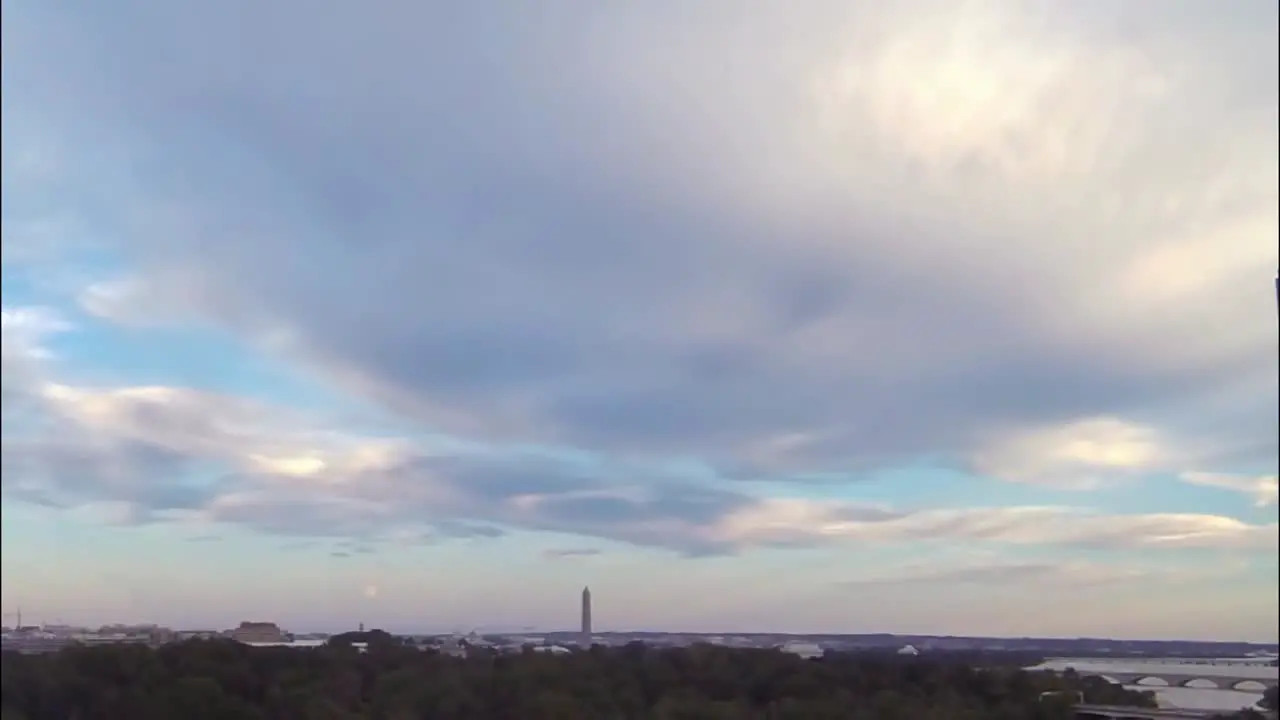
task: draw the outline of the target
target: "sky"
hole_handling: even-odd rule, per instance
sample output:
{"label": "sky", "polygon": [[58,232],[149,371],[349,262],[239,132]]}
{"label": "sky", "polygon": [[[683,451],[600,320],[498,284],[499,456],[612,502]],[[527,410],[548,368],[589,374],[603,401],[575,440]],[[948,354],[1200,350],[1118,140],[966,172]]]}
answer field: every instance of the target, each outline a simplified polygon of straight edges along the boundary
{"label": "sky", "polygon": [[33,622],[153,621],[193,629],[266,619],[298,631],[374,626],[403,631],[574,627],[582,585],[591,585],[598,630],[853,632],[1278,640],[1277,379],[1278,6],[1250,0],[1109,1],[561,0],[480,3],[203,0],[3,0],[3,612]]}

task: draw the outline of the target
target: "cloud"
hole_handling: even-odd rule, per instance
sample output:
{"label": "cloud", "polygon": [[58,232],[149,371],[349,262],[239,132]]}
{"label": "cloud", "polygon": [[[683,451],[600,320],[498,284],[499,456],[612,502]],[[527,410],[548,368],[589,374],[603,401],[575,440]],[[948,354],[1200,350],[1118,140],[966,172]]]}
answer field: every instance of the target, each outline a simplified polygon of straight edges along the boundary
{"label": "cloud", "polygon": [[1261,551],[1277,546],[1276,525],[1253,525],[1231,518],[1198,514],[1154,514],[1118,515],[1061,507],[1015,507],[926,509],[907,512],[870,511],[855,504],[773,499],[727,515],[715,531],[742,544],[763,544],[833,540],[869,542],[897,542],[933,539],[976,540],[1029,545],[1050,544],[1108,548],[1140,547],[1153,548],[1219,547]]}
{"label": "cloud", "polygon": [[1155,430],[1112,418],[1091,418],[1056,427],[1032,428],[1020,432],[1003,434],[992,447],[985,449],[976,456],[973,468],[990,477],[1009,481],[1076,489],[1093,489],[1116,477],[1154,471],[1173,461],[1170,452]]}
{"label": "cloud", "polygon": [[987,561],[983,562],[963,562],[948,566],[937,564],[917,564],[905,567],[894,573],[854,579],[839,583],[843,588],[856,589],[878,586],[894,586],[911,585],[940,586],[975,585],[987,587],[997,586],[1077,588],[1114,585],[1124,583],[1139,582],[1149,585],[1153,583],[1181,583],[1202,582],[1206,579],[1203,571],[1176,570],[1146,567],[1133,567],[1116,564],[1085,561],[1055,562],[1029,562]]}
{"label": "cloud", "polygon": [[212,530],[234,525],[267,534],[339,540],[332,552],[352,555],[379,544],[498,537],[513,529],[564,533],[691,554],[731,553],[755,547],[800,547],[834,543],[897,543],[937,539],[1118,548],[1227,548],[1245,551],[1274,551],[1278,528],[1205,514],[1118,515],[1078,508],[1036,507],[904,508],[860,502],[762,496],[728,480],[678,471],[669,465],[614,461],[606,456],[585,457],[529,447],[422,441],[345,432],[317,417],[241,398],[172,387],[81,387],[46,379],[26,391],[40,419],[16,433],[7,428],[3,441],[3,489],[6,496],[57,507],[109,509],[118,523],[174,522]]}
{"label": "cloud", "polygon": [[69,330],[71,326],[56,314],[42,307],[5,309],[0,315],[3,331],[1,348],[4,367],[4,377],[13,381],[5,385],[16,390],[31,385],[33,380],[30,374],[34,369],[32,364],[53,357],[45,342],[51,336]]}
{"label": "cloud", "polygon": [[337,543],[330,554],[334,557],[349,557],[357,555],[368,555],[377,553],[377,548],[370,544],[358,541],[346,540]]}
{"label": "cloud", "polygon": [[1243,476],[1198,472],[1182,474],[1181,479],[1189,484],[1228,490],[1253,496],[1255,503],[1258,507],[1276,506],[1280,487],[1276,475],[1252,476]]}
{"label": "cloud", "polygon": [[[59,217],[22,220],[15,219],[6,212],[6,217],[0,224],[0,234],[5,261],[9,264],[33,264],[56,260],[65,256],[66,252],[72,249],[67,246],[67,239],[75,236],[76,228],[64,219]],[[6,172],[5,186],[9,187],[8,173]],[[6,157],[6,171],[8,170]]]}
{"label": "cloud", "polygon": [[544,556],[549,559],[554,560],[594,557],[602,554],[602,551],[596,548],[559,548],[555,549],[550,549],[544,552]]}
{"label": "cloud", "polygon": [[[105,10],[19,1],[4,7],[5,276],[40,277],[57,260],[98,281],[76,295],[77,322],[138,328],[168,323],[217,328],[400,421],[381,433],[255,399],[158,384],[86,384],[61,365],[50,344],[70,327],[45,309],[5,309],[3,496],[126,524],[168,523],[193,533],[259,532],[290,548],[346,559],[396,545],[484,541],[522,530],[577,536],[547,558],[588,557],[599,543],[630,544],[692,556],[764,549],[920,544],[1141,551],[1143,557],[1214,548],[1249,557],[1277,552],[1277,523],[1200,513],[1116,513],[1097,494],[1017,506],[860,501],[857,486],[818,500],[793,480],[920,463],[953,465],[1009,483],[1083,490],[1151,476],[1238,491],[1274,506],[1275,478],[1248,481],[1276,459],[1277,387],[1271,269],[1277,266],[1276,7],[1213,9],[1172,0],[1158,14],[1108,2],[828,2],[777,5],[655,2],[439,10],[425,5],[186,2],[176,6],[123,0]],[[866,584],[1093,586],[1135,581],[1182,582],[1186,573],[1090,562],[994,561],[906,566]],[[110,247],[111,261],[80,255],[87,235]]]}
{"label": "cloud", "polygon": [[90,315],[122,325],[154,325],[175,320],[174,316],[166,306],[156,304],[157,293],[151,291],[135,278],[94,282],[80,292],[77,299],[79,307]]}
{"label": "cloud", "polygon": [[368,542],[347,540],[341,541],[330,551],[329,557],[339,559],[350,558],[363,555],[371,555],[378,552],[378,548]]}
{"label": "cloud", "polygon": [[[606,452],[692,455],[746,471],[847,469],[942,457],[1023,482],[1086,486],[1140,471],[1159,442],[1250,469],[1275,457],[1275,329],[1269,272],[1277,264],[1275,8],[1208,12],[1190,2],[1153,14],[1116,4],[807,2],[803,10],[668,2],[515,10],[336,5],[321,13],[299,3],[185,3],[182,13],[138,0],[73,15],[56,4],[28,3],[5,11],[6,69],[6,126],[55,139],[56,173],[84,190],[139,266],[140,277],[87,296],[86,306],[109,318],[147,307],[219,324],[427,427],[488,441],[535,440]],[[1063,427],[1107,438],[1066,442]],[[591,499],[595,512],[632,506]],[[225,53],[227,36],[245,51]]]}

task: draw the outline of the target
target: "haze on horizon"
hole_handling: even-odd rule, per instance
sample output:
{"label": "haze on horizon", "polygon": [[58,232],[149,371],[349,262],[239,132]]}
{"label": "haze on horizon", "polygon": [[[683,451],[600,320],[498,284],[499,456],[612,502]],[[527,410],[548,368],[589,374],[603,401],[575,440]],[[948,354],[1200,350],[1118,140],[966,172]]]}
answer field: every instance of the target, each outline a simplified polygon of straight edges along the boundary
{"label": "haze on horizon", "polygon": [[592,586],[596,628],[1278,640],[1277,416],[1278,14],[1276,3],[824,0],[409,3],[4,0],[3,9],[3,612],[86,623],[142,619],[193,628],[267,619],[294,628],[574,627],[578,587]]}

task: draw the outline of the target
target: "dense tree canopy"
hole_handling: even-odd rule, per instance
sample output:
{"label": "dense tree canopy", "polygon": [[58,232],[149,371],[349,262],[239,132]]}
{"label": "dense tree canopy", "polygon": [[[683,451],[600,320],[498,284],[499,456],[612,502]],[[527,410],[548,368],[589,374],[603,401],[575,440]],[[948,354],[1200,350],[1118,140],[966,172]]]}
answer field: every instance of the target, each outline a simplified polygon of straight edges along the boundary
{"label": "dense tree canopy", "polygon": [[462,659],[392,643],[371,643],[366,654],[343,642],[317,649],[255,648],[229,641],[188,641],[154,649],[138,646],[71,647],[50,655],[4,654],[2,694],[3,720],[420,720],[513,720],[643,720],[1065,720],[1079,692],[1090,702],[1152,706],[1150,694],[1130,692],[1100,679],[1024,672],[1015,668],[978,669],[957,659],[834,654],[810,661],[775,650],[732,649],[707,645],[659,650],[638,644],[557,655],[527,651],[512,656],[480,652]]}

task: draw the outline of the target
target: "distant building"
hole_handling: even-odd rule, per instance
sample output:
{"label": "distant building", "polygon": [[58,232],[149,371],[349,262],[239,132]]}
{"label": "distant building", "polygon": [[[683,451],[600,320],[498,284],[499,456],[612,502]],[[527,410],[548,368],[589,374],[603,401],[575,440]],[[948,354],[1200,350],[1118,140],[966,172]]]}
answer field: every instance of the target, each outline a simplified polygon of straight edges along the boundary
{"label": "distant building", "polygon": [[194,639],[201,639],[206,640],[219,638],[224,636],[224,633],[214,630],[182,630],[174,632],[174,639],[180,641]]}
{"label": "distant building", "polygon": [[[61,636],[72,636],[91,632],[90,628],[63,624],[44,624],[41,629],[45,632]],[[118,626],[126,629],[123,629],[116,632],[125,632],[125,630],[131,630],[134,628],[126,628],[126,626]]]}
{"label": "distant building", "polygon": [[120,634],[129,635],[148,634],[161,628],[154,623],[134,624],[113,623],[101,626],[97,631],[100,634]]}
{"label": "distant building", "polygon": [[36,628],[20,628],[14,632],[6,633],[0,637],[0,649],[27,654],[38,654],[58,651],[74,642],[73,638],[43,632]]}
{"label": "distant building", "polygon": [[143,645],[154,643],[149,634],[113,634],[87,633],[70,637],[72,641],[78,644],[86,646],[94,646],[128,644]]}
{"label": "distant building", "polygon": [[584,587],[582,592],[581,601],[581,616],[580,639],[580,645],[585,648],[590,647],[592,643],[593,628],[592,625],[592,606],[591,593],[588,587]]}
{"label": "distant building", "polygon": [[569,649],[561,646],[553,645],[545,645],[541,646],[531,646],[531,649],[535,652],[553,654],[566,654],[571,652]]}
{"label": "distant building", "polygon": [[228,633],[229,637],[239,642],[248,643],[281,643],[289,640],[276,623],[268,622],[256,622],[242,621],[239,626]]}
{"label": "distant building", "polygon": [[783,644],[780,649],[784,652],[790,653],[805,658],[816,658],[824,656],[824,649],[816,643],[794,641]]}

